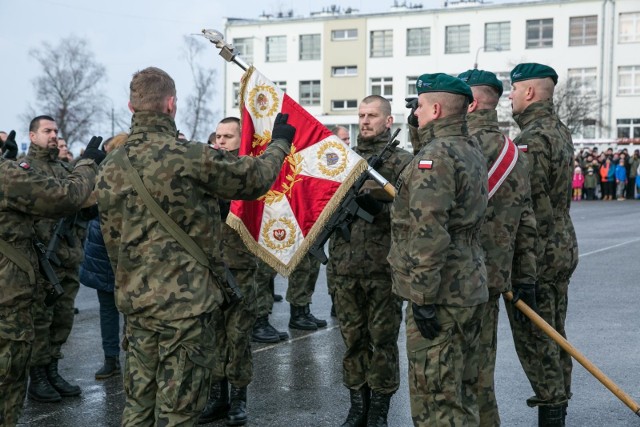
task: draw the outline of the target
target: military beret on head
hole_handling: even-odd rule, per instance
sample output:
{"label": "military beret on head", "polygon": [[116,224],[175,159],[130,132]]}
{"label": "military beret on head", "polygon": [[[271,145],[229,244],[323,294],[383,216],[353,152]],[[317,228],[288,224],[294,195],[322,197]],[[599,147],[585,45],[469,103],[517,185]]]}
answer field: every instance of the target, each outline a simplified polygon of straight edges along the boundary
{"label": "military beret on head", "polygon": [[546,65],[535,63],[520,63],[511,72],[511,83],[533,79],[540,79],[549,77],[553,80],[554,84],[557,84],[558,76],[554,69]]}
{"label": "military beret on head", "polygon": [[500,97],[503,92],[503,83],[498,79],[494,73],[488,71],[473,69],[464,72],[458,75],[458,78],[469,85],[470,87],[475,86],[489,86],[493,87],[498,91]]}
{"label": "military beret on head", "polygon": [[459,79],[443,73],[437,73],[433,74],[422,74],[417,80],[416,84],[417,94],[437,92],[446,92],[466,96],[469,102],[473,102],[473,95],[471,89],[466,83]]}

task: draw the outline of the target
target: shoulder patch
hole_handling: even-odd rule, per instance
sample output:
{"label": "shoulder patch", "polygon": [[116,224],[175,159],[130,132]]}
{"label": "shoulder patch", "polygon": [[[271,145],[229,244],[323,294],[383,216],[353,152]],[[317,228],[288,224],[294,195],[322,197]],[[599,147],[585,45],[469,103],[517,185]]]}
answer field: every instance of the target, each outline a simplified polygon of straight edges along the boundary
{"label": "shoulder patch", "polygon": [[433,161],[431,160],[420,160],[418,164],[418,169],[432,169],[433,165]]}
{"label": "shoulder patch", "polygon": [[23,161],[19,163],[19,167],[20,167],[25,170],[29,170],[30,168],[30,164],[28,162],[24,161]]}
{"label": "shoulder patch", "polygon": [[528,150],[528,144],[520,144],[519,146],[518,144],[518,149],[522,151],[523,152],[527,152]]}

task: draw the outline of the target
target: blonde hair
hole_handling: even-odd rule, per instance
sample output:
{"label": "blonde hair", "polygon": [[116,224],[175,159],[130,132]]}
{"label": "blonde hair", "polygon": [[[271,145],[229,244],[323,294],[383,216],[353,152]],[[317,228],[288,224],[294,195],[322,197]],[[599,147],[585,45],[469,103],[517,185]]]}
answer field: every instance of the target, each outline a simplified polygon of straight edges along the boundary
{"label": "blonde hair", "polygon": [[123,132],[116,135],[109,139],[105,142],[105,151],[108,153],[121,146],[125,144],[128,138],[128,134],[124,132]]}

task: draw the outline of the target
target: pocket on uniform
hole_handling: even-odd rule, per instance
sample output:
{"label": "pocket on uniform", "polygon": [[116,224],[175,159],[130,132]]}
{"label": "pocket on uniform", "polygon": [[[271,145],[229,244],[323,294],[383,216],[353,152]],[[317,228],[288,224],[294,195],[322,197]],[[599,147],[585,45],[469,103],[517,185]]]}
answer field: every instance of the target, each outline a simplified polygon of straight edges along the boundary
{"label": "pocket on uniform", "polygon": [[413,380],[416,388],[419,390],[419,394],[427,394],[440,393],[444,392],[446,387],[447,373],[451,368],[450,356],[453,324],[443,324],[441,333],[434,340],[427,340],[423,338],[413,343],[407,342],[408,352],[410,356],[410,376]]}

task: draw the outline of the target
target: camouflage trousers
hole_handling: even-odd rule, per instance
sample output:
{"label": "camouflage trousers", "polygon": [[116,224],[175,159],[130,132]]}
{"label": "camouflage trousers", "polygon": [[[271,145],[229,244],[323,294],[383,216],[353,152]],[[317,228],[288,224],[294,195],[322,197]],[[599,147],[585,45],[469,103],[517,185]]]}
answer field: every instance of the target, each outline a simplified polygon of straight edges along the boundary
{"label": "camouflage trousers", "polygon": [[243,270],[234,269],[230,270],[234,276],[243,295],[243,300],[239,303],[232,306],[223,311],[219,310],[213,313],[213,319],[215,327],[215,363],[212,376],[212,381],[217,382],[227,378],[231,384],[237,387],[245,387],[251,382],[253,369],[250,341],[252,329],[256,319],[256,294],[255,269],[249,269]]}
{"label": "camouflage trousers", "polygon": [[38,303],[35,304],[34,315],[34,321],[35,335],[31,363],[34,366],[48,365],[52,358],[59,359],[64,358],[61,349],[62,345],[66,342],[71,332],[74,320],[74,311],[75,299],[80,287],[77,275],[60,274],[60,283],[64,290],[64,294],[58,299],[52,307],[46,307],[43,302],[44,300],[44,290],[41,291]]}
{"label": "camouflage trousers", "polygon": [[499,295],[490,295],[488,301],[483,305],[482,318],[482,324],[479,338],[478,353],[479,360],[478,365],[477,397],[481,427],[496,427],[501,425],[495,393],[494,378],[496,360],[497,342],[497,332],[499,312]]}
{"label": "camouflage trousers", "polygon": [[276,273],[272,268],[263,261],[258,259],[258,266],[255,277],[256,291],[257,317],[261,317],[268,316],[272,309],[274,301],[273,298],[273,290],[270,284],[271,280],[275,277]]}
{"label": "camouflage trousers", "polygon": [[308,253],[288,278],[288,286],[286,295],[286,299],[291,305],[298,306],[305,306],[311,303],[313,294],[319,273],[320,267],[320,262],[313,256]]}
{"label": "camouflage trousers", "polygon": [[201,316],[175,320],[162,320],[131,315],[127,316],[126,333],[128,344],[125,361],[124,384],[126,399],[122,419],[122,426],[195,426],[208,398],[214,359],[215,333],[211,313],[206,313]]}
{"label": "camouflage trousers", "polygon": [[343,358],[343,384],[350,389],[357,390],[366,384],[374,391],[383,394],[392,394],[399,388],[399,354],[397,342],[402,315],[402,300],[391,292],[391,279],[364,279],[335,275],[334,280],[334,302],[341,332],[346,348]]}
{"label": "camouflage trousers", "polygon": [[26,393],[29,363],[32,347],[33,332],[29,330],[32,322],[31,308],[15,309],[8,309],[3,306],[0,310],[0,426],[15,426],[21,413]]}
{"label": "camouflage trousers", "polygon": [[408,304],[406,313],[407,353],[409,363],[408,378],[412,419],[415,426],[478,426],[479,420],[477,399],[478,363],[478,347],[482,317],[483,305],[467,307],[436,306],[436,314],[442,329],[434,340],[426,340],[418,330],[413,317],[411,304]]}
{"label": "camouflage trousers", "polygon": [[[514,321],[513,312],[516,308],[508,303],[506,307],[511,325],[515,348],[526,375],[529,380],[535,395],[527,400],[527,404],[531,407],[546,405],[556,406],[565,403],[571,398],[571,381],[572,363],[571,356],[562,349],[555,341],[535,326],[528,323],[524,325]],[[536,290],[536,300],[538,308],[538,314],[566,339],[565,324],[567,309],[569,279],[552,283],[540,282]]]}

